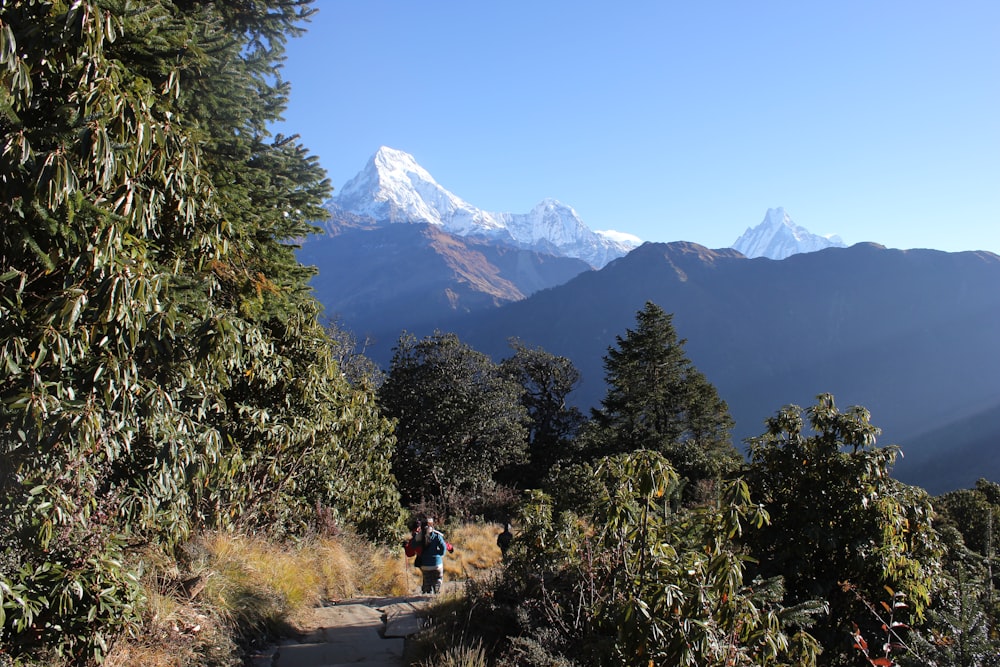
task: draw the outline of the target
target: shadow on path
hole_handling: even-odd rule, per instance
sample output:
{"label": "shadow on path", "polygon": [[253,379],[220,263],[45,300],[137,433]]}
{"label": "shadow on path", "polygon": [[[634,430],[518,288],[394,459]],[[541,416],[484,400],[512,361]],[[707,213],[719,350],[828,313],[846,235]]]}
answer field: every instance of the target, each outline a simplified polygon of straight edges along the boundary
{"label": "shadow on path", "polygon": [[390,598],[355,598],[315,609],[307,630],[297,638],[285,640],[267,650],[252,656],[249,664],[253,667],[339,667],[345,665],[365,665],[369,667],[402,667],[405,638],[417,632],[421,628],[419,612],[433,597],[420,595]]}

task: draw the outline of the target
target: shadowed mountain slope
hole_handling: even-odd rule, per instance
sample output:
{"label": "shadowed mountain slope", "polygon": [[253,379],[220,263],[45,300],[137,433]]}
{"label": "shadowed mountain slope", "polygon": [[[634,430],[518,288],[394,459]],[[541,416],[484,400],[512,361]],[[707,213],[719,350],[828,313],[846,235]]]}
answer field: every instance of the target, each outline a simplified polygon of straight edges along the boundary
{"label": "shadowed mountain slope", "polygon": [[[451,327],[465,342],[496,357],[508,356],[507,338],[513,336],[574,360],[585,380],[575,399],[581,406],[595,406],[604,395],[602,358],[617,336],[634,326],[634,315],[649,299],[673,314],[678,335],[687,339],[686,353],[728,402],[736,423],[737,439],[763,432],[763,420],[788,403],[811,406],[817,393],[832,392],[840,406],[865,405],[885,432],[879,444],[901,443],[906,457],[897,467],[897,477],[941,491],[929,474],[936,462],[962,450],[964,456],[997,456],[982,449],[1000,444],[1000,423],[974,430],[974,441],[941,441],[926,434],[995,409],[1000,397],[1000,256],[985,252],[948,253],[929,250],[891,250],[871,243],[796,255],[783,260],[749,259],[730,249],[714,251],[691,243],[646,244],[598,271],[581,274],[564,285],[536,293],[528,299],[467,316]],[[951,476],[950,488],[975,482],[975,458]]]}
{"label": "shadowed mountain slope", "polygon": [[437,328],[445,329],[456,316],[520,300],[540,289],[565,282],[590,267],[582,260],[551,256],[509,246],[455,236],[434,225],[416,224],[376,226],[348,223],[339,218],[339,224],[328,227],[326,235],[310,237],[297,254],[302,263],[319,267],[319,273],[310,283],[330,318],[337,319],[360,339],[370,338],[369,355],[384,364],[402,329],[418,331]]}

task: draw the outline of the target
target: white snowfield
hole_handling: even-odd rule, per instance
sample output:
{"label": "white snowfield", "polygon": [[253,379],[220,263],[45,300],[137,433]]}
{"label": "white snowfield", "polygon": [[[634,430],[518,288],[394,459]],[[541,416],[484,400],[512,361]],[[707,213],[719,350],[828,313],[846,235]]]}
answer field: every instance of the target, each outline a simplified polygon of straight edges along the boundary
{"label": "white snowfield", "polygon": [[440,225],[448,232],[461,236],[480,236],[511,245],[540,251],[555,255],[579,258],[598,269],[642,243],[637,237],[617,232],[600,233],[589,229],[572,208],[553,199],[545,199],[527,213],[494,213],[477,208],[444,188],[408,153],[382,146],[358,175],[346,183],[334,200],[344,211],[369,216],[379,222],[396,223],[413,222]]}

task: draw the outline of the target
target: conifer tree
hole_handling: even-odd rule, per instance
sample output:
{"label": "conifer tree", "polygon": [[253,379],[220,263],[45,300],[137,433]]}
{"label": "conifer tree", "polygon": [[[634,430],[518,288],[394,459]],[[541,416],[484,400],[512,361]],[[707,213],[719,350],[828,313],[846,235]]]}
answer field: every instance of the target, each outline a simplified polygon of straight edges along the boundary
{"label": "conifer tree", "polygon": [[611,346],[604,360],[608,390],[600,409],[592,411],[596,432],[589,435],[606,454],[646,449],[663,453],[681,476],[690,480],[715,478],[733,471],[738,464],[739,457],[730,440],[731,418],[726,404],[718,395],[715,389],[686,356],[683,347],[686,341],[678,338],[670,316],[654,303],[648,302],[636,317],[636,329],[616,338],[617,348]]}

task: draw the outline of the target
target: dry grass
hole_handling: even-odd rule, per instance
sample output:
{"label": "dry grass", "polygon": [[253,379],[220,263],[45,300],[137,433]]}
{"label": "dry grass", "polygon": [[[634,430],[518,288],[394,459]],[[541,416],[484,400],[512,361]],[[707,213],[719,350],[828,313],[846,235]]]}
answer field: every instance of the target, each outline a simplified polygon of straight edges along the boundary
{"label": "dry grass", "polygon": [[[177,562],[159,553],[142,554],[146,603],[143,626],[135,637],[118,642],[107,658],[105,666],[191,667],[211,665],[240,665],[238,643],[246,644],[256,638],[296,630],[316,605],[361,595],[400,596],[419,590],[420,575],[399,547],[379,548],[353,536],[307,540],[294,545],[273,543],[259,537],[210,532],[194,539],[187,546],[188,562],[183,572]],[[445,533],[455,552],[445,557],[446,580],[474,579],[498,565],[501,555],[495,541],[501,527],[489,524],[450,525]]]}
{"label": "dry grass", "polygon": [[183,573],[176,562],[154,553],[142,555],[147,573],[143,580],[146,600],[143,626],[135,637],[118,642],[104,664],[113,667],[140,665],[155,667],[240,664],[237,642],[245,644],[257,638],[296,630],[316,605],[359,595],[393,596],[405,594],[410,589],[405,562],[398,554],[350,536],[309,540],[296,544],[276,544],[258,537],[210,532],[198,537],[186,546],[190,562]]}
{"label": "dry grass", "polygon": [[[495,524],[470,523],[450,525],[443,530],[447,541],[453,545],[454,552],[444,557],[445,581],[454,581],[474,579],[496,567],[501,561],[501,553],[496,544],[496,537],[503,529]],[[421,573],[412,565],[413,559],[406,559],[402,556],[405,560],[405,568],[408,573],[409,591],[420,590]]]}
{"label": "dry grass", "polygon": [[418,667],[486,667],[490,664],[485,651],[481,644],[466,646],[461,645],[449,647],[435,655],[418,663]]}
{"label": "dry grass", "polygon": [[449,528],[445,536],[454,547],[454,552],[445,558],[445,572],[447,577],[454,579],[470,579],[498,565],[501,560],[501,553],[496,544],[496,539],[502,528],[494,524],[464,524]]}

